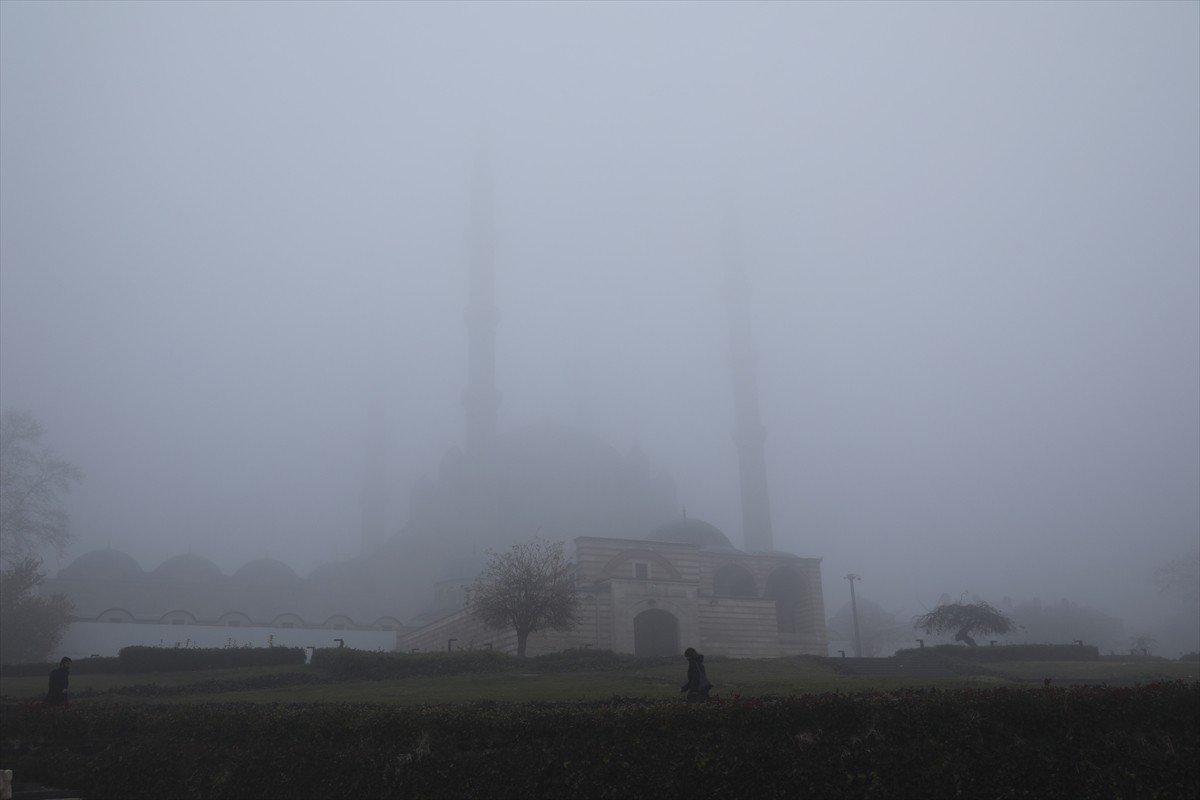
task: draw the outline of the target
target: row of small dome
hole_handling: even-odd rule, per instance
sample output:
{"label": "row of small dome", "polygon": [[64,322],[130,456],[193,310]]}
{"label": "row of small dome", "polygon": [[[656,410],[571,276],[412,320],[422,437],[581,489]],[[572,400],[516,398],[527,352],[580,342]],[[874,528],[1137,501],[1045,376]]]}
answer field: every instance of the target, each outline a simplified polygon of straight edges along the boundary
{"label": "row of small dome", "polygon": [[[214,562],[202,556],[191,554],[170,557],[152,571],[144,570],[137,560],[125,552],[110,548],[104,548],[82,554],[58,572],[57,579],[76,580],[125,581],[152,578],[188,583],[217,583],[228,578]],[[298,582],[300,578],[294,570],[283,562],[269,558],[262,558],[250,562],[236,570],[229,578],[238,583],[271,586],[287,585]]]}
{"label": "row of small dome", "polygon": [[[117,581],[157,578],[177,582],[203,584],[223,582],[227,577],[215,563],[205,557],[190,553],[169,558],[152,571],[147,571],[131,556],[123,551],[111,548],[103,548],[82,554],[58,572],[57,578],[75,581],[84,580]],[[684,518],[659,527],[645,538],[655,541],[695,544],[706,548],[733,549],[729,539],[715,526],[694,518]],[[233,581],[249,585],[270,586],[292,585],[302,579],[287,563],[271,558],[261,558],[245,564],[229,576]],[[331,565],[317,569],[325,572]]]}

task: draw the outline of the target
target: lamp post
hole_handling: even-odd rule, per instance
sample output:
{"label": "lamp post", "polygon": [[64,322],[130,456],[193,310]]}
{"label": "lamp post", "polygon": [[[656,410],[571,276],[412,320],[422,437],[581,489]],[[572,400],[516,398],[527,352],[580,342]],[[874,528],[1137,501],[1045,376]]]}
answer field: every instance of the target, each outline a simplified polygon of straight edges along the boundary
{"label": "lamp post", "polygon": [[854,582],[861,579],[858,575],[852,573],[845,576],[850,584],[855,641],[855,648],[856,656],[862,658],[862,652],[861,641],[857,611]]}
{"label": "lamp post", "polygon": [[598,596],[594,594],[589,595],[594,607],[594,641],[593,646],[598,650]]}

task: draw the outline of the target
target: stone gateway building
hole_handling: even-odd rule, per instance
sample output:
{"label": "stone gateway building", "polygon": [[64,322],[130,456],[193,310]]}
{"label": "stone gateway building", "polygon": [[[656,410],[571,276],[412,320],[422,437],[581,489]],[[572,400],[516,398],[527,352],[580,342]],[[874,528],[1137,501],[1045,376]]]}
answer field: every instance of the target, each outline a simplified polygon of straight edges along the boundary
{"label": "stone gateway building", "polygon": [[[384,637],[388,645],[404,651],[486,647],[516,652],[516,632],[485,629],[465,608],[466,590],[483,568],[487,550],[501,551],[535,534],[566,542],[581,600],[577,626],[567,633],[535,633],[528,641],[529,654],[580,646],[643,654],[679,654],[688,646],[734,658],[827,653],[820,561],[774,550],[765,455],[766,430],[760,419],[746,284],[732,234],[728,238],[725,279],[734,406],[733,435],[739,470],[738,486],[729,490],[742,501],[742,549],[713,525],[680,514],[674,482],[663,473],[654,474],[644,453],[635,447],[624,455],[588,433],[543,423],[502,432],[497,430],[496,335],[500,317],[494,298],[494,253],[487,160],[481,155],[476,164],[469,228],[470,282],[465,317],[468,336],[466,389],[462,392],[465,443],[446,452],[435,480],[423,477],[412,487],[408,522],[391,538],[378,529],[387,497],[379,442],[372,452],[364,507],[375,528],[364,525],[361,555],[299,576],[281,562],[263,559],[226,575],[200,556],[179,556],[147,573],[130,557],[106,550],[85,554],[45,584],[44,590],[62,592],[76,600],[78,626],[101,626],[119,622],[194,627],[196,634],[260,644],[307,636],[314,646]],[[114,639],[129,640],[134,626],[127,624]],[[184,631],[176,627],[167,638],[179,638]]]}
{"label": "stone gateway building", "polygon": [[[686,518],[659,528],[643,539],[579,537],[574,540],[575,584],[581,600],[575,629],[568,632],[540,632],[530,636],[526,653],[534,655],[570,648],[597,648],[644,655],[677,655],[690,645],[706,653],[737,657],[771,657],[802,654],[826,655],[826,634],[821,593],[820,560],[777,553],[750,553],[735,549],[724,534],[709,523]],[[515,631],[487,629],[463,606],[398,639],[402,650],[430,650],[487,647],[516,652]],[[461,591],[447,591],[443,584],[443,593],[461,597]]]}

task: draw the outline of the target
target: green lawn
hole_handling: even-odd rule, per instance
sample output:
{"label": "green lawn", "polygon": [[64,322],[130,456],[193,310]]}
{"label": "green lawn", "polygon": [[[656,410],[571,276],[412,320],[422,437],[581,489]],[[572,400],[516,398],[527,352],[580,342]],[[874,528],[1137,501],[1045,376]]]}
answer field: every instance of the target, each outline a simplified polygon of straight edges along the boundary
{"label": "green lawn", "polygon": [[1175,680],[1196,681],[1200,675],[1200,662],[1160,661],[1123,662],[1107,661],[1055,661],[1051,662],[999,662],[988,665],[993,671],[1022,680],[1038,680],[1049,677],[1053,680],[1073,680],[1116,681],[1125,682],[1130,681],[1151,682],[1163,680]]}
{"label": "green lawn", "polygon": [[[71,688],[75,703],[201,703],[224,702],[280,703],[333,703],[362,702],[407,705],[480,702],[569,702],[607,700],[617,696],[657,699],[676,698],[686,674],[685,664],[633,669],[557,673],[509,671],[381,680],[331,680],[299,685],[200,692],[200,685],[216,681],[238,681],[279,674],[324,678],[324,673],[307,666],[265,667],[189,672],[71,676]],[[715,697],[784,696],[808,693],[878,691],[917,687],[953,688],[1002,685],[1012,679],[1037,682],[1047,677],[1058,681],[1149,682],[1164,680],[1196,680],[1200,670],[1195,662],[1006,662],[990,665],[996,674],[949,679],[921,679],[867,677],[839,675],[824,663],[813,659],[780,658],[751,660],[710,660],[708,673],[716,686]],[[45,693],[46,677],[18,678],[0,678],[0,700],[10,703],[37,699]],[[137,686],[196,687],[198,691],[175,694],[123,694],[112,690]]]}

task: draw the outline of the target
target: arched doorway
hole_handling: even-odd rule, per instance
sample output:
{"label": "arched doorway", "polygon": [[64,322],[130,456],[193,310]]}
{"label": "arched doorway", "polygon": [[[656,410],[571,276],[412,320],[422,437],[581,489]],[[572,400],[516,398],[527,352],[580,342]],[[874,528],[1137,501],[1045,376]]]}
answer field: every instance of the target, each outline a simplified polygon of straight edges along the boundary
{"label": "arched doorway", "polygon": [[659,609],[649,609],[638,614],[634,620],[634,651],[636,655],[653,656],[679,655],[679,640],[678,621],[674,615]]}

